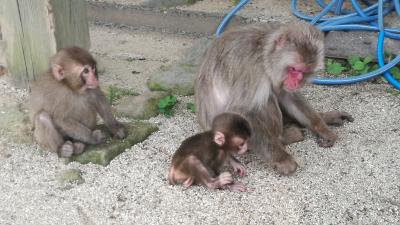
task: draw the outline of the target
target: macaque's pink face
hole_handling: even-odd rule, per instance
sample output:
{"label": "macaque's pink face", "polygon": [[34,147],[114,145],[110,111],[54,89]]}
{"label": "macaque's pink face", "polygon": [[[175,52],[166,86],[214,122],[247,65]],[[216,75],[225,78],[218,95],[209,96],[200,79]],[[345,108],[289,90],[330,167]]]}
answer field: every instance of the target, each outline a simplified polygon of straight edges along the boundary
{"label": "macaque's pink face", "polygon": [[310,71],[310,69],[306,66],[303,64],[298,64],[294,66],[289,66],[287,70],[287,76],[283,83],[284,89],[287,91],[291,92],[295,91],[301,87],[304,83],[305,77],[305,73],[311,72]]}
{"label": "macaque's pink face", "polygon": [[232,141],[233,146],[237,146],[238,151],[236,152],[239,154],[243,154],[248,151],[247,139],[244,139],[240,137],[234,137],[233,136]]}

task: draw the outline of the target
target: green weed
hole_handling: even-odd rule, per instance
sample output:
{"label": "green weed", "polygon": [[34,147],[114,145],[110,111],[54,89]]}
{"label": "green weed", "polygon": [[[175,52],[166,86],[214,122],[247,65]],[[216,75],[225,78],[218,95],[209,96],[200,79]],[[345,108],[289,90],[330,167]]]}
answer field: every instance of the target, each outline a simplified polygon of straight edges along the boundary
{"label": "green weed", "polygon": [[187,109],[193,113],[197,112],[196,111],[194,103],[190,102],[186,104],[186,109]]}
{"label": "green weed", "polygon": [[341,74],[346,68],[339,62],[331,59],[327,59],[326,62],[326,71],[328,74],[337,75]]}
{"label": "green weed", "polygon": [[124,96],[136,96],[139,94],[130,89],[124,88],[120,88],[113,85],[109,85],[107,90],[106,93],[107,99],[110,105],[112,105],[118,100]]}
{"label": "green weed", "polygon": [[169,96],[167,96],[159,100],[159,102],[157,106],[159,112],[167,117],[171,117],[174,113],[173,106],[177,103],[177,99],[175,96],[171,95]]}

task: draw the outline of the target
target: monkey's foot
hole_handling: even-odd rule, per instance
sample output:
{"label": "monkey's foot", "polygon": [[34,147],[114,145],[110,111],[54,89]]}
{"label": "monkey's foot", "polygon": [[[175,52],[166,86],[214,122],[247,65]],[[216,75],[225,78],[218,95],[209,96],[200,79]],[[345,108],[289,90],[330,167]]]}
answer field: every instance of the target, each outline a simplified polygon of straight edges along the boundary
{"label": "monkey's foot", "polygon": [[68,157],[72,156],[72,155],[74,152],[74,147],[72,142],[70,141],[66,141],[62,146],[60,149],[60,156],[64,158],[68,158]]}
{"label": "monkey's foot", "polygon": [[73,143],[74,149],[73,153],[75,154],[79,154],[83,152],[85,148],[85,144],[84,144],[80,142],[75,142]]}
{"label": "monkey's foot", "polygon": [[293,143],[299,142],[304,140],[304,136],[303,131],[299,128],[295,126],[291,126],[291,127],[284,128],[283,135],[282,134],[283,140],[283,144],[286,145]]}
{"label": "monkey's foot", "polygon": [[227,185],[227,187],[230,191],[237,192],[243,192],[247,191],[247,190],[244,184],[239,182],[235,182],[235,183]]}
{"label": "monkey's foot", "polygon": [[341,111],[332,111],[328,112],[322,113],[322,117],[326,124],[336,126],[343,126],[345,122],[345,121],[352,122],[354,121],[354,119],[349,113]]}
{"label": "monkey's foot", "polygon": [[193,177],[190,177],[187,179],[182,183],[185,188],[186,188],[190,187],[193,183],[194,181]]}
{"label": "monkey's foot", "polygon": [[231,173],[227,172],[224,172],[220,174],[217,179],[218,179],[219,187],[226,186],[224,185],[230,184],[234,181],[233,180]]}
{"label": "monkey's foot", "polygon": [[320,147],[324,147],[325,148],[333,146],[337,139],[337,135],[334,133],[330,131],[326,134],[323,134],[317,137],[317,142]]}
{"label": "monkey's foot", "polygon": [[289,155],[282,160],[273,162],[273,165],[280,174],[285,175],[289,175],[295,172],[298,166],[298,165],[293,158]]}

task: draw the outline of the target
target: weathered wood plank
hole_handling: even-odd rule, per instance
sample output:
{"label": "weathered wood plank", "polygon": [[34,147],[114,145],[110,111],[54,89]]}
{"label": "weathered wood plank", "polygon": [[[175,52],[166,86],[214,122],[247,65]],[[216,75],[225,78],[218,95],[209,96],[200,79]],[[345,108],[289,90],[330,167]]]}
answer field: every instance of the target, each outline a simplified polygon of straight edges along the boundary
{"label": "weathered wood plank", "polygon": [[88,34],[88,29],[89,31],[87,20],[88,22],[86,8],[87,10],[87,5],[86,1],[82,0],[51,0],[55,24],[55,36],[57,45],[57,49],[67,46],[76,45],[88,49],[90,46],[90,38]]}

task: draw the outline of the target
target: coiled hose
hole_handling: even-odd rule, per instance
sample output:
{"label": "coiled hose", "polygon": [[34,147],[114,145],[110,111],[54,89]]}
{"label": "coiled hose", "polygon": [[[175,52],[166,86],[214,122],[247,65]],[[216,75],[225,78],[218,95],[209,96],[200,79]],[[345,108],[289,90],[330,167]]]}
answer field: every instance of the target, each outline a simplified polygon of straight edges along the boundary
{"label": "coiled hose", "polygon": [[[383,25],[384,16],[394,11],[400,17],[400,0],[380,0],[376,3],[372,4],[367,0],[362,0],[367,7],[363,10],[356,0],[351,0],[353,10],[347,10],[343,9],[343,0],[331,0],[330,4],[326,4],[321,0],[315,0],[318,5],[322,8],[322,11],[313,17],[303,14],[297,10],[297,0],[291,0],[291,9],[293,14],[300,18],[308,21],[312,24],[317,26],[321,31],[342,30],[353,30],[374,31],[378,31],[378,37],[376,55],[378,61],[379,69],[368,73],[350,77],[340,78],[314,78],[313,83],[323,85],[334,85],[351,84],[361,82],[383,74],[384,77],[391,85],[400,90],[400,82],[390,74],[389,70],[400,62],[400,54],[386,64],[384,62],[384,38],[390,38],[400,40],[400,29],[386,28]],[[248,0],[242,0],[223,18],[216,31],[216,35],[218,38],[231,18],[245,5],[250,1]],[[333,13],[336,16],[324,17],[329,12]]]}

